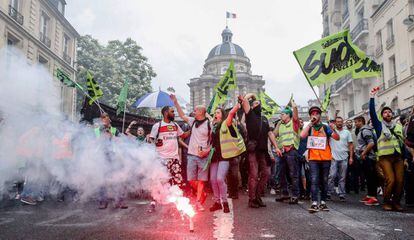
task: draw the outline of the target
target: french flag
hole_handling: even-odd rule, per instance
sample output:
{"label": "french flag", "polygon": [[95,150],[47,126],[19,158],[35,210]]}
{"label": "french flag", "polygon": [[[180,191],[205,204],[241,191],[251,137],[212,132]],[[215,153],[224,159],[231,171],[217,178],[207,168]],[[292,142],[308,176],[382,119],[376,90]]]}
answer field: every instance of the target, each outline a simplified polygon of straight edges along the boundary
{"label": "french flag", "polygon": [[236,18],[236,14],[234,13],[226,12],[226,18]]}

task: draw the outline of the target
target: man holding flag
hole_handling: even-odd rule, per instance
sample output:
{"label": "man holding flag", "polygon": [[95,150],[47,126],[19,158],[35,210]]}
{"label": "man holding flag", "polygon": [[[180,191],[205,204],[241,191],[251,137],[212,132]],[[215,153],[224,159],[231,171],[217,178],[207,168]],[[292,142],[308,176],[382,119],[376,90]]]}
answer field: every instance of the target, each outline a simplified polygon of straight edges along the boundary
{"label": "man holding flag", "polygon": [[234,62],[232,59],[228,68],[223,76],[219,82],[214,88],[215,92],[207,110],[208,113],[212,115],[217,107],[226,103],[228,96],[229,91],[232,90],[236,89],[237,84],[236,82],[236,78],[234,66]]}

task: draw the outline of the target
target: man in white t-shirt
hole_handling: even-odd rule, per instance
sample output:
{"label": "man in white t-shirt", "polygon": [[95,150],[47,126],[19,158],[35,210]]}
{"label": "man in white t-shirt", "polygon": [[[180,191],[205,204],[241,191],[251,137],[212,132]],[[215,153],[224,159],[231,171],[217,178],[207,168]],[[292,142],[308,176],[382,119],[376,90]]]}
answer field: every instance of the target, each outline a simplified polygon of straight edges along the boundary
{"label": "man in white t-shirt", "polygon": [[346,176],[348,164],[348,157],[349,159],[349,164],[353,164],[353,141],[351,133],[346,129],[344,129],[344,121],[342,117],[336,117],[335,122],[336,127],[336,131],[340,136],[340,140],[330,139],[330,144],[333,158],[328,179],[328,199],[334,192],[334,185],[336,177],[339,179],[338,184],[338,194],[341,201],[345,201],[345,188]]}
{"label": "man in white t-shirt", "polygon": [[176,107],[180,117],[190,125],[191,131],[191,136],[188,148],[187,177],[190,184],[194,189],[197,189],[197,196],[196,209],[199,211],[204,211],[204,207],[201,205],[205,202],[206,195],[204,191],[204,186],[208,179],[208,170],[207,163],[210,150],[210,136],[212,127],[210,122],[206,116],[206,110],[205,106],[196,106],[194,113],[194,118],[185,115],[175,96],[171,94],[171,97]]}
{"label": "man in white t-shirt", "polygon": [[181,159],[179,155],[178,137],[180,137],[183,133],[182,129],[180,128],[178,124],[174,122],[175,113],[172,107],[167,106],[162,108],[161,112],[163,116],[163,120],[153,125],[150,135],[150,141],[156,145],[156,149],[160,158],[163,160],[166,165],[171,176],[170,181],[170,185],[177,185],[183,188],[185,184],[183,181],[181,163]]}

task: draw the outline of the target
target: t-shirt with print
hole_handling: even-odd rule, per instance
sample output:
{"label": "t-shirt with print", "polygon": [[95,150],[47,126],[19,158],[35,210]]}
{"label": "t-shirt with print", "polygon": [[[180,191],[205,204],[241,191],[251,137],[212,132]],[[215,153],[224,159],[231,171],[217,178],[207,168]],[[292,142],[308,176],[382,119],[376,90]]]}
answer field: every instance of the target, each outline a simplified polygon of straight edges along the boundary
{"label": "t-shirt with print", "polygon": [[351,133],[346,129],[342,129],[344,130],[336,130],[337,134],[338,133],[340,137],[339,141],[332,138],[330,138],[330,143],[333,159],[337,161],[346,160],[348,159],[349,155],[349,143],[352,143],[353,141]]}
{"label": "t-shirt with print", "polygon": [[178,148],[179,150],[178,142],[177,138],[183,134],[182,129],[176,123],[172,122],[168,123],[161,121],[161,126],[159,122],[153,125],[150,135],[150,138],[157,140],[156,138],[158,133],[158,139],[163,139],[163,145],[159,147],[155,147],[160,157],[164,159],[179,159],[179,155]]}
{"label": "t-shirt with print", "polygon": [[188,122],[191,128],[191,136],[189,144],[188,153],[189,154],[196,156],[198,156],[198,151],[199,147],[202,147],[203,152],[204,151],[209,148],[210,144],[209,143],[209,136],[210,134],[208,130],[209,129],[208,124],[209,122],[210,124],[210,129],[212,129],[212,127],[211,122],[206,119],[200,126],[196,127],[196,124],[194,124],[196,118],[190,117]]}

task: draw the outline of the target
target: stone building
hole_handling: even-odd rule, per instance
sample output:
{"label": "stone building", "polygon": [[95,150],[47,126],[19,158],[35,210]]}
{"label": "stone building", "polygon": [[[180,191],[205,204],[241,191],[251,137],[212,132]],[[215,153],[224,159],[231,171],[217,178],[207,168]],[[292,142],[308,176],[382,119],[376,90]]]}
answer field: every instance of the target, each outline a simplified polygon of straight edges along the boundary
{"label": "stone building", "polygon": [[57,73],[61,73],[70,79],[75,80],[76,45],[79,34],[65,17],[65,12],[66,0],[0,0],[0,49],[7,47],[14,47],[20,49],[27,57],[30,63],[43,65],[52,74],[56,80],[55,85],[60,91],[62,102],[61,107],[62,111],[73,119],[76,109],[75,97],[76,91],[63,85],[56,78]]}
{"label": "stone building", "polygon": [[244,50],[238,45],[232,42],[233,34],[227,26],[221,34],[222,38],[222,43],[214,47],[210,52],[205,62],[202,74],[199,77],[191,79],[188,85],[190,88],[190,104],[192,109],[198,105],[208,105],[214,93],[214,88],[227,69],[231,60],[234,60],[234,63],[238,86],[235,90],[230,92],[230,96],[227,104],[231,107],[236,99],[237,95],[251,92],[256,94],[260,91],[264,91],[264,87],[265,81],[261,75],[253,75],[251,69],[251,63]]}
{"label": "stone building", "polygon": [[[378,97],[378,107],[386,105],[391,106],[398,116],[401,112],[406,112],[414,105],[413,86],[414,61],[414,36],[412,32],[414,20],[413,16],[413,0],[322,0],[323,37],[349,28],[354,43],[370,57],[382,66],[383,71],[382,78],[352,79],[350,75],[343,77],[332,84],[332,98],[329,110],[331,117],[339,110],[339,115],[348,118],[367,114],[370,89],[380,85],[382,89]],[[329,86],[324,85],[319,90],[321,97]],[[404,23],[405,19],[412,20]]]}

